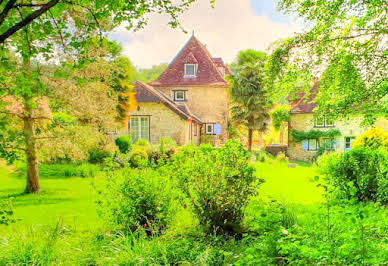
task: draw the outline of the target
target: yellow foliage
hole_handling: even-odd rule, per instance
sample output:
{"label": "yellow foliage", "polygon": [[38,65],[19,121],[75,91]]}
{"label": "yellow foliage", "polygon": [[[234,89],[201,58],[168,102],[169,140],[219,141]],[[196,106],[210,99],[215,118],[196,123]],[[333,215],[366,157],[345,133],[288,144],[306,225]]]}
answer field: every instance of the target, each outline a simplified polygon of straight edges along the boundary
{"label": "yellow foliage", "polygon": [[353,145],[354,148],[359,147],[364,147],[368,148],[375,149],[382,147],[387,147],[388,149],[388,132],[387,132],[382,129],[378,127],[375,127],[365,132],[356,139]]}

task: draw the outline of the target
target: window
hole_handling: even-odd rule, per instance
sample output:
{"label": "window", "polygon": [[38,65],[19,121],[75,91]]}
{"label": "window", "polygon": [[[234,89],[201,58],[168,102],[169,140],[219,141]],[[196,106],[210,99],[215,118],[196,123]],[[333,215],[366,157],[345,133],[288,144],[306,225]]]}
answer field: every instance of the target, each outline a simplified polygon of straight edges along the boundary
{"label": "window", "polygon": [[334,121],[333,120],[329,118],[325,118],[325,126],[328,127],[333,127],[334,125]]}
{"label": "window", "polygon": [[315,127],[334,127],[334,123],[333,119],[329,118],[325,116],[322,116],[315,119]]}
{"label": "window", "polygon": [[186,101],[186,91],[182,90],[178,90],[174,91],[174,101]]}
{"label": "window", "polygon": [[130,131],[132,142],[134,143],[139,139],[145,139],[150,142],[149,133],[150,117],[148,116],[131,116],[130,121]]}
{"label": "window", "polygon": [[345,151],[351,150],[352,146],[352,140],[356,139],[354,138],[356,137],[345,137],[345,143],[344,145]]}
{"label": "window", "polygon": [[197,129],[198,125],[196,124],[194,124],[194,136],[197,136]]}
{"label": "window", "polygon": [[214,125],[215,124],[206,124],[206,129],[205,127],[206,131],[207,136],[208,135],[213,135],[214,133],[214,129],[213,131]]}
{"label": "window", "polygon": [[315,151],[317,150],[318,144],[318,140],[316,139],[310,139],[302,141],[302,150]]}
{"label": "window", "polygon": [[326,151],[332,151],[336,150],[336,147],[337,141],[332,139],[326,138],[324,139],[323,140],[323,146]]}
{"label": "window", "polygon": [[312,150],[313,151],[317,150],[317,139],[309,139],[308,142],[308,146],[309,144],[308,150]]}
{"label": "window", "polygon": [[197,64],[185,64],[185,72],[184,76],[187,77],[196,77],[197,75]]}
{"label": "window", "polygon": [[325,124],[324,117],[319,117],[317,118],[316,119],[315,126],[318,127],[324,127]]}

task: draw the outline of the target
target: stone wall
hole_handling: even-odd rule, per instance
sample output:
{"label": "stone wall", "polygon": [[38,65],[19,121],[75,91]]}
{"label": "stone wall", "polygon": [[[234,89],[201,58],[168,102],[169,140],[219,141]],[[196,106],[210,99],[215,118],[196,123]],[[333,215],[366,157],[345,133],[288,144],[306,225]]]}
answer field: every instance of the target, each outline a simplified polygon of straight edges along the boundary
{"label": "stone wall", "polygon": [[[336,147],[336,150],[341,152],[345,151],[345,137],[357,137],[369,129],[361,126],[363,119],[361,116],[352,116],[348,119],[339,120],[334,122],[334,127],[329,127],[321,128],[313,127],[315,126],[313,114],[291,114],[291,119],[289,127],[289,141],[287,154],[290,158],[294,160],[307,161],[311,161],[314,156],[316,155],[316,151],[310,151],[302,150],[302,143],[295,143],[291,135],[292,130],[304,131],[317,130],[326,131],[332,129],[337,129],[341,132],[341,136],[340,136],[335,139],[339,142]],[[379,118],[374,125],[382,128],[388,132],[388,120],[383,118]]]}
{"label": "stone wall", "polygon": [[[214,123],[221,124],[222,130],[222,134],[216,136],[216,139],[221,142],[226,141],[227,137],[228,111],[229,106],[228,104],[229,100],[227,93],[227,88],[223,87],[213,87],[198,86],[194,87],[179,87],[157,88],[160,90],[172,99],[174,99],[173,90],[186,90],[186,97],[187,101],[181,103],[186,104],[192,113],[205,123]],[[202,128],[202,134],[205,134],[205,125]],[[177,102],[178,105],[181,102]]]}
{"label": "stone wall", "polygon": [[271,146],[267,146],[265,147],[265,151],[269,153],[274,156],[277,156],[278,153],[281,152],[285,154],[287,153],[287,147],[288,149],[287,145],[272,146],[271,144]]}
{"label": "stone wall", "polygon": [[[183,119],[167,107],[162,103],[137,103],[139,110],[130,112],[130,115],[139,115],[150,116],[150,142],[153,144],[158,144],[161,137],[162,138],[172,138],[179,145],[184,145],[189,143],[190,137],[190,122],[184,119]],[[193,139],[198,138],[193,136]]]}

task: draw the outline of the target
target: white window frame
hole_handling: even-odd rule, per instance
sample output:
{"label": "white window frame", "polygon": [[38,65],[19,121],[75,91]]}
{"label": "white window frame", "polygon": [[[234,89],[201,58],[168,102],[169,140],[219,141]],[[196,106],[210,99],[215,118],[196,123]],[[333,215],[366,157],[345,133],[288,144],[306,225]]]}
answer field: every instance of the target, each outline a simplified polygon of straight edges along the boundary
{"label": "white window frame", "polygon": [[[329,138],[325,138],[321,139],[323,140],[323,146],[324,144],[323,148],[324,147],[326,151],[335,151],[337,149],[336,144],[336,140]],[[328,141],[331,147],[331,149],[326,149],[327,148],[326,144]]]}
{"label": "white window frame", "polygon": [[335,127],[334,121],[333,119],[331,124],[329,124],[328,125],[327,120],[326,116],[323,116],[321,119],[322,119],[322,124],[318,124],[318,119],[320,119],[320,118],[315,118],[315,127]]}
{"label": "white window frame", "polygon": [[[315,127],[325,127],[325,117],[318,118],[318,116],[315,120]],[[318,124],[318,120],[321,119],[322,119],[322,124]]]}
{"label": "white window frame", "polygon": [[[345,136],[344,139],[344,150],[347,151],[351,150],[352,148],[352,140],[356,139],[355,138],[354,136]],[[346,147],[347,143],[349,144],[349,148]],[[350,141],[348,142],[346,141],[347,139],[348,137]]]}
{"label": "white window frame", "polygon": [[[150,116],[141,116],[135,115],[137,116],[131,116],[130,119],[130,126],[129,131],[131,135],[131,140],[133,143],[137,141],[139,139],[145,139],[148,141],[150,141]],[[147,126],[145,130],[146,138],[143,138],[144,134],[143,135],[142,120],[144,117],[147,121]],[[132,130],[133,130],[135,125],[134,123],[136,122],[132,121],[136,118],[137,119],[136,123],[137,123],[136,127],[139,132],[140,133],[136,134],[134,134]],[[135,139],[135,135],[136,136],[138,135],[138,138]]]}
{"label": "white window frame", "polygon": [[[205,124],[205,131],[206,135],[214,135],[214,123],[207,123],[209,124]],[[211,126],[211,132],[209,131],[208,130],[208,126]]]}
{"label": "white window frame", "polygon": [[[172,93],[174,93],[174,101],[186,101],[186,91],[182,90],[176,90]],[[182,93],[183,94],[183,98],[179,98],[177,97],[178,93]]]}
{"label": "white window frame", "polygon": [[[196,64],[185,64],[184,67],[184,77],[197,77],[198,65]],[[187,67],[189,66],[193,66],[194,74],[188,74],[187,71]]]}
{"label": "white window frame", "polygon": [[[317,151],[318,150],[318,146],[319,142],[318,144],[318,139],[308,139],[308,151]],[[310,146],[310,141],[315,141],[315,149],[311,149]]]}

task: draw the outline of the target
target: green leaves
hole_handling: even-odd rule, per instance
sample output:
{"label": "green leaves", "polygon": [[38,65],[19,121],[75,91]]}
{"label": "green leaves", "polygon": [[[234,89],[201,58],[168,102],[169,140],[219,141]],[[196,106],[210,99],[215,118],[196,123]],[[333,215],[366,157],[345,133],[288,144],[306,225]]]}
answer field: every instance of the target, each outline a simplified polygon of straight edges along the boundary
{"label": "green leaves", "polygon": [[302,131],[292,130],[291,134],[295,142],[302,142],[303,140],[312,139],[318,139],[324,137],[330,138],[333,139],[339,136],[341,136],[341,132],[339,130],[335,129],[331,129],[327,131],[313,130],[311,130],[306,132]]}

